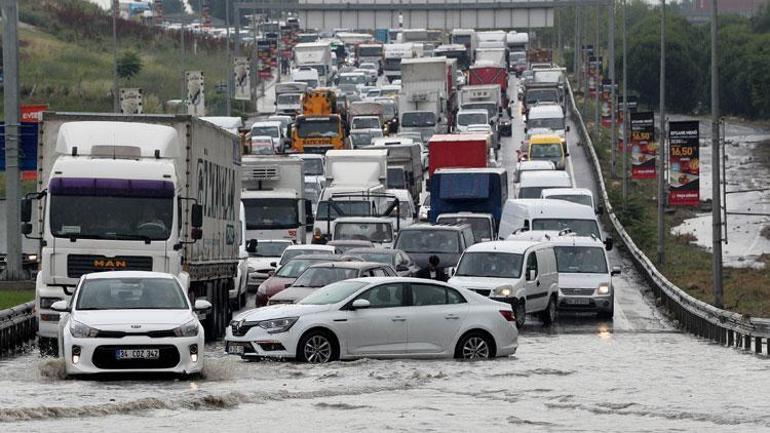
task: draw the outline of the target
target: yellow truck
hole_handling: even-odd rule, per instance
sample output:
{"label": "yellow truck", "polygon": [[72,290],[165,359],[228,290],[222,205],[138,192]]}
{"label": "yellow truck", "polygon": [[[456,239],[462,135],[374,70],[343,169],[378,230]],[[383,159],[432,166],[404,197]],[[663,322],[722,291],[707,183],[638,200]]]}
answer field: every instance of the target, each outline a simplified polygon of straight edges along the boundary
{"label": "yellow truck", "polygon": [[297,116],[292,131],[292,148],[295,152],[304,153],[324,153],[328,150],[335,149],[343,149],[345,134],[342,119],[338,105],[336,90],[329,88],[317,88],[306,91],[302,98],[302,115]]}

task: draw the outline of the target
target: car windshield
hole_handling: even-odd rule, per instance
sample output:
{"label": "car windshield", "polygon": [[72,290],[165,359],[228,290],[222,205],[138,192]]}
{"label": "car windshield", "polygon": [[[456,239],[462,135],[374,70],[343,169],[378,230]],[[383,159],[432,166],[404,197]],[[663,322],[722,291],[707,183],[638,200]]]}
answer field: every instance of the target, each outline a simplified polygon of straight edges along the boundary
{"label": "car windshield", "polygon": [[540,198],[542,194],[543,189],[547,189],[544,187],[523,187],[518,190],[518,198],[523,199],[527,199]]}
{"label": "car windshield", "polygon": [[274,155],[275,153],[274,146],[273,148],[272,142],[261,142],[253,140],[252,141],[249,146],[249,154],[256,155]]}
{"label": "car windshield", "polygon": [[289,228],[296,228],[300,225],[298,217],[298,200],[289,198],[255,198],[251,199],[243,199],[246,219],[246,230],[256,230]]}
{"label": "car windshield", "polygon": [[[497,114],[497,105],[493,103],[463,103],[462,106],[463,109],[483,109],[487,111],[489,117],[492,118]],[[487,123],[485,122],[475,122],[478,123]]]}
{"label": "car windshield", "polygon": [[288,242],[262,241],[258,241],[256,251],[248,253],[250,257],[280,257],[284,251],[292,243]]}
{"label": "car windshield", "polygon": [[393,238],[393,229],[390,223],[369,222],[365,223],[342,222],[335,224],[334,233],[334,240],[369,240],[373,242],[392,242]]}
{"label": "car windshield", "polygon": [[404,113],[402,117],[401,126],[406,127],[424,127],[435,126],[436,122],[436,117],[434,113],[430,112],[410,112],[408,113]]}
{"label": "car windshield", "polygon": [[78,290],[77,310],[112,310],[135,309],[169,309],[180,310],[189,308],[187,299],[180,287],[174,279],[168,278],[106,278],[85,280]]}
{"label": "car windshield", "polygon": [[351,201],[335,200],[331,205],[329,201],[320,201],[318,204],[316,214],[316,220],[328,220],[331,213],[331,219],[335,219],[344,216],[371,216],[371,202],[367,201]]}
{"label": "car windshield", "polygon": [[353,250],[352,255],[359,257],[365,261],[370,262],[374,262],[392,265],[396,264],[395,263],[395,255],[386,253],[357,253]]}
{"label": "car windshield", "polygon": [[323,169],[324,171],[323,163],[323,159],[319,158],[314,158],[312,159],[303,159],[303,167],[305,175],[319,176],[323,175]]}
{"label": "car windshield", "polygon": [[558,102],[558,93],[554,90],[529,90],[526,94],[526,101],[527,105],[535,105],[541,102]]}
{"label": "car windshield", "polygon": [[276,103],[280,105],[300,105],[301,95],[299,94],[281,94],[277,96]]}
{"label": "car windshield", "polygon": [[594,236],[600,239],[601,235],[596,220],[584,219],[555,218],[553,219],[534,219],[532,223],[532,230],[539,230],[560,231],[566,229],[571,229],[578,236]]}
{"label": "car windshield", "polygon": [[460,253],[459,233],[453,230],[428,229],[430,230],[412,230],[402,231],[399,236],[395,248],[402,250],[408,253],[417,253],[422,254],[430,252],[439,253],[448,253],[453,254]]}
{"label": "car windshield", "polygon": [[488,240],[492,240],[492,227],[490,226],[491,222],[489,219],[476,217],[441,217],[441,215],[437,221],[438,224],[449,225],[454,225],[469,224],[471,227],[476,241]]}
{"label": "car windshield", "polygon": [[392,103],[383,103],[380,101],[383,107],[383,114],[384,118],[389,119],[395,118],[397,113],[396,112],[396,105]]}
{"label": "car windshield", "polygon": [[333,253],[329,250],[313,249],[287,249],[282,253],[281,258],[281,264],[287,263],[292,259],[300,255],[330,255]]}
{"label": "car windshield", "polygon": [[496,252],[466,252],[462,257],[459,263],[455,276],[483,277],[502,278],[513,278],[518,279],[521,275],[523,255],[519,254]]}
{"label": "car windshield", "polygon": [[310,120],[306,119],[298,120],[296,127],[298,136],[301,138],[326,137],[335,137],[339,135],[340,131],[340,125],[339,118],[323,118]]}
{"label": "car windshield", "polygon": [[545,198],[551,199],[555,199],[562,200],[584,205],[591,207],[593,206],[591,197],[587,195],[571,194],[564,195],[549,195]]}
{"label": "car windshield", "polygon": [[290,260],[277,271],[275,275],[278,277],[289,278],[296,278],[300,275],[310,266],[319,262],[323,262],[325,258],[319,256],[319,259],[298,259]]}
{"label": "car windshield", "polygon": [[606,274],[608,271],[604,247],[568,246],[558,246],[554,248],[556,259],[558,272],[563,273],[599,273]]}
{"label": "car windshield", "polygon": [[351,125],[351,129],[376,129],[380,128],[380,123],[378,118],[374,117],[357,117],[352,119]]}
{"label": "car windshield", "polygon": [[341,75],[339,79],[339,85],[350,85],[365,84],[367,80],[366,75],[362,74],[352,74],[350,75]]}
{"label": "car windshield", "polygon": [[538,128],[542,128],[554,130],[565,130],[565,122],[564,118],[528,118],[526,123],[527,129]]}
{"label": "car windshield", "polygon": [[304,287],[319,288],[340,281],[358,277],[357,276],[357,269],[349,269],[327,266],[322,267],[313,267],[309,268],[302,273],[292,286],[297,287]]}
{"label": "car windshield", "polygon": [[560,143],[549,143],[545,144],[535,144],[531,145],[531,151],[530,158],[561,158],[562,154],[562,148]]}
{"label": "car windshield", "polygon": [[329,285],[312,293],[298,302],[299,304],[312,305],[324,305],[335,304],[346,299],[367,285],[367,283],[359,281],[352,281],[344,280]]}
{"label": "car windshield", "polygon": [[396,168],[389,168],[387,174],[387,187],[390,189],[407,189],[407,183],[405,170]]}
{"label": "car windshield", "polygon": [[370,129],[372,130],[356,131],[351,131],[350,136],[351,142],[354,148],[357,148],[371,146],[373,138],[383,137],[382,131],[378,129]]}
{"label": "car windshield", "polygon": [[[49,185],[50,203],[50,229],[54,237],[74,239],[82,238],[150,241],[168,239],[171,233],[174,210],[174,190],[172,182],[147,180],[88,178],[64,178],[56,177],[51,180]],[[233,205],[231,201],[225,202]]]}
{"label": "car windshield", "polygon": [[267,136],[275,138],[280,138],[280,131],[278,127],[270,126],[254,126],[251,130],[251,136]]}
{"label": "car windshield", "polygon": [[458,125],[462,125],[465,126],[473,124],[487,124],[488,120],[487,119],[487,114],[483,113],[460,113],[457,117],[457,121]]}

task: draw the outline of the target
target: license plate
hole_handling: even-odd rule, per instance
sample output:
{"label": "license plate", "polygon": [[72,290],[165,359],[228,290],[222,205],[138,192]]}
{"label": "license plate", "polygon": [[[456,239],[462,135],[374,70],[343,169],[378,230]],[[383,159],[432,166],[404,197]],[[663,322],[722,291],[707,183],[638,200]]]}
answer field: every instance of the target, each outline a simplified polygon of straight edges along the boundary
{"label": "license plate", "polygon": [[589,305],[590,303],[590,299],[588,298],[566,298],[566,300],[567,304],[578,305]]}
{"label": "license plate", "polygon": [[137,349],[123,350],[119,349],[115,351],[115,360],[134,359],[159,359],[159,349]]}
{"label": "license plate", "polygon": [[240,344],[227,344],[226,348],[226,352],[229,354],[238,355],[243,355],[244,353],[244,346]]}

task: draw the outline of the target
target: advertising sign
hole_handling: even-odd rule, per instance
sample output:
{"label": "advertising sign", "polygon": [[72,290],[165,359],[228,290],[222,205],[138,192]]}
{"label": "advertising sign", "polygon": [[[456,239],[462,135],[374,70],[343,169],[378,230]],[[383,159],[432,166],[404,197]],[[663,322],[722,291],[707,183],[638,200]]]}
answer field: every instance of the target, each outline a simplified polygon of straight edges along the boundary
{"label": "advertising sign", "polygon": [[235,85],[234,98],[236,100],[245,100],[247,101],[251,100],[250,66],[249,61],[247,57],[234,57],[234,81]]}
{"label": "advertising sign", "polygon": [[656,177],[656,161],[658,144],[655,142],[654,117],[654,112],[637,112],[635,113],[630,113],[630,140],[632,166],[631,171],[633,179],[652,179]]}
{"label": "advertising sign", "polygon": [[143,102],[142,89],[138,88],[120,88],[120,109],[122,114],[143,114]]}
{"label": "advertising sign", "polygon": [[669,205],[674,206],[698,206],[700,197],[699,166],[699,121],[680,121],[678,122],[669,122],[669,146],[670,150],[669,161]]}
{"label": "advertising sign", "polygon": [[186,101],[188,114],[196,116],[205,116],[205,104],[204,81],[204,74],[200,71],[185,71],[187,90],[187,94]]}
{"label": "advertising sign", "polygon": [[21,115],[21,119],[20,119],[22,123],[40,123],[42,120],[42,113],[48,109],[47,105],[42,104],[38,105],[26,105],[22,104],[20,108]]}

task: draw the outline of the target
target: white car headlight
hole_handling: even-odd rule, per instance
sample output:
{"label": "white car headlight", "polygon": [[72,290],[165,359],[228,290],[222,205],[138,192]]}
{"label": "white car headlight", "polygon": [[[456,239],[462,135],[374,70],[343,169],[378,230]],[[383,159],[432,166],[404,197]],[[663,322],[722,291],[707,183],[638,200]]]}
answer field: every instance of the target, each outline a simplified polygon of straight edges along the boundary
{"label": "white car headlight", "polygon": [[609,284],[605,283],[603,283],[599,285],[597,289],[597,293],[600,295],[606,295],[610,293],[610,289]]}
{"label": "white car headlight", "polygon": [[173,330],[174,334],[178,337],[190,337],[197,336],[199,331],[198,321],[195,319],[191,319],[191,320]]}
{"label": "white car headlight", "polygon": [[495,288],[493,291],[493,296],[498,297],[511,297],[513,294],[513,288],[509,285],[503,285],[505,286],[500,286]]}
{"label": "white car headlight", "polygon": [[280,333],[288,331],[294,324],[298,319],[298,317],[290,317],[288,318],[284,318],[261,321],[256,325],[266,330],[270,334]]}
{"label": "white car headlight", "polygon": [[75,320],[71,320],[70,325],[70,332],[73,337],[78,338],[94,338],[98,335],[99,331],[96,329]]}

